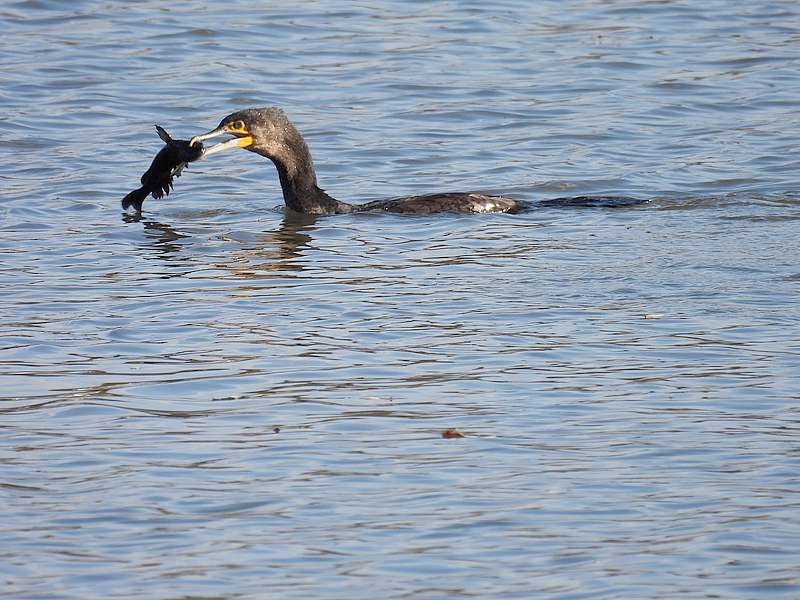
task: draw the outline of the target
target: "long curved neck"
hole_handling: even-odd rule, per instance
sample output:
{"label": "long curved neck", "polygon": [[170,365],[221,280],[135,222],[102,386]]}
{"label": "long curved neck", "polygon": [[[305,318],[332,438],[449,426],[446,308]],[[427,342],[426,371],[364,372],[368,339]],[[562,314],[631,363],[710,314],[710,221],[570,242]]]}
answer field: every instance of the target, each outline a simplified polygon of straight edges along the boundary
{"label": "long curved neck", "polygon": [[317,186],[316,177],[312,169],[307,172],[294,172],[284,163],[272,158],[273,162],[277,168],[285,204],[291,210],[305,214],[332,214],[342,212],[349,212],[345,207],[350,206],[338,201],[330,196]]}
{"label": "long curved neck", "polygon": [[313,163],[307,146],[301,135],[293,127],[287,133],[283,143],[274,146],[265,152],[258,152],[272,160],[277,169],[286,206],[293,211],[305,214],[328,214],[352,212],[351,205],[338,201],[330,196],[318,187]]}

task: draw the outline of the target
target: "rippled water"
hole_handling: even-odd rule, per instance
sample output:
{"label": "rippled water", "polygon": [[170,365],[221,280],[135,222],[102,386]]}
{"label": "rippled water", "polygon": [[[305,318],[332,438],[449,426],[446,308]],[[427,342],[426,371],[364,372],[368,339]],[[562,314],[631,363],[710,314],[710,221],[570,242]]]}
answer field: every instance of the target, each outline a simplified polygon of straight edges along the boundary
{"label": "rippled water", "polygon": [[[800,410],[798,100],[800,93],[800,9],[794,1],[393,2],[187,3],[30,1],[4,3],[0,98],[0,294],[0,441],[0,596],[6,598],[765,598],[800,597]],[[155,121],[183,138],[209,129],[235,107],[282,105],[308,138],[323,186],[338,199],[355,202],[427,191],[479,189],[534,201],[565,195],[612,192],[652,200],[641,207],[618,209],[544,207],[521,215],[345,215],[314,219],[283,214],[275,169],[250,152],[231,152],[191,165],[167,200],[146,202],[143,219],[123,219],[119,205],[160,145],[151,127]],[[449,427],[466,437],[442,438]]]}

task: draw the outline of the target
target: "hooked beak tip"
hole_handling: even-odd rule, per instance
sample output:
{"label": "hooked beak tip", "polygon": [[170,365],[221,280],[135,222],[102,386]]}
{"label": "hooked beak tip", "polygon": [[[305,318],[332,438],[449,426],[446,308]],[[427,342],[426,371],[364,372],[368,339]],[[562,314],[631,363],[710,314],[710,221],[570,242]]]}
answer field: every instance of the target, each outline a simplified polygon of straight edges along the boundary
{"label": "hooked beak tip", "polygon": [[228,133],[225,129],[219,127],[215,129],[206,133],[195,136],[190,139],[190,146],[194,146],[196,144],[209,139]]}
{"label": "hooked beak tip", "polygon": [[221,143],[215,144],[209,147],[205,148],[203,156],[206,157],[231,148],[248,148],[253,142],[252,136],[245,136],[243,137],[236,137]]}

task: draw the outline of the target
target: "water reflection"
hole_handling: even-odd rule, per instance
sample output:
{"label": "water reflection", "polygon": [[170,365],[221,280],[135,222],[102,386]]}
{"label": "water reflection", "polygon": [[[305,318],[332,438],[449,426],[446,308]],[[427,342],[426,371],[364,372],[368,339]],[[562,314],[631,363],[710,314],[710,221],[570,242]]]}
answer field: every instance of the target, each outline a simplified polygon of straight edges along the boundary
{"label": "water reflection", "polygon": [[[301,271],[304,267],[300,259],[309,247],[318,217],[314,215],[305,215],[287,211],[277,229],[254,235],[247,235],[246,240],[238,239],[235,233],[225,233],[220,238],[235,245],[225,260],[213,265],[229,274],[246,279],[256,279],[270,273],[285,271]],[[172,225],[150,219],[142,215],[131,215],[125,214],[122,221],[128,224],[142,223],[145,238],[153,252],[145,253],[146,257],[168,262],[180,262],[189,260],[189,256],[183,244],[175,242],[192,238],[190,234],[180,233]]]}
{"label": "water reflection", "polygon": [[301,271],[305,268],[302,259],[305,250],[309,249],[317,217],[313,215],[303,215],[287,211],[279,227],[273,231],[254,236],[248,236],[247,245],[240,245],[231,252],[231,262],[216,265],[231,274],[244,279],[256,279],[273,276],[274,272]]}
{"label": "water reflection", "polygon": [[[73,2],[32,0],[3,4],[4,71],[0,125],[9,142],[0,165],[0,383],[1,595],[10,598],[261,598],[402,598],[798,598],[798,316],[797,73],[798,2],[603,2],[599,0],[407,3],[397,1],[264,3]],[[144,217],[118,217],[119,201],[149,153],[153,120],[185,132],[238,106],[283,105],[302,127],[332,195],[357,202],[442,189],[489,189],[528,199],[615,193],[660,200],[640,210],[584,210],[542,206],[534,214],[413,219],[363,214],[324,219],[271,212],[280,190],[273,169],[247,152],[198,167],[180,183],[181,202],[152,203]],[[457,441],[440,437],[451,426],[468,434]]]}

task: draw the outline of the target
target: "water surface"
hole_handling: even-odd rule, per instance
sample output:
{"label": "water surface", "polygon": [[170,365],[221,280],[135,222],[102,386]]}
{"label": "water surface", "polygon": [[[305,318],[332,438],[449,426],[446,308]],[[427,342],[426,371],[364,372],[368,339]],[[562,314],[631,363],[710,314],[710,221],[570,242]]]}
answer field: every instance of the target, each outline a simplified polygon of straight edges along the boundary
{"label": "water surface", "polygon": [[[536,2],[309,2],[257,7],[250,3],[67,2],[39,0],[1,6],[0,285],[0,494],[0,598],[44,598],[793,598],[800,595],[798,389],[800,363],[798,123],[800,12],[795,2],[592,1]],[[345,215],[315,219],[284,214],[275,169],[260,157],[237,150],[191,165],[167,200],[147,200],[142,219],[124,219],[118,206],[159,147],[153,122],[184,138],[209,129],[234,108],[282,105],[308,139],[323,188],[352,203],[421,192],[476,189],[536,201],[563,195],[621,193],[651,202],[624,210],[545,207],[521,215]],[[448,427],[467,437],[444,439]]]}

